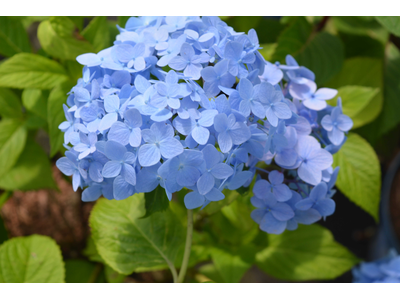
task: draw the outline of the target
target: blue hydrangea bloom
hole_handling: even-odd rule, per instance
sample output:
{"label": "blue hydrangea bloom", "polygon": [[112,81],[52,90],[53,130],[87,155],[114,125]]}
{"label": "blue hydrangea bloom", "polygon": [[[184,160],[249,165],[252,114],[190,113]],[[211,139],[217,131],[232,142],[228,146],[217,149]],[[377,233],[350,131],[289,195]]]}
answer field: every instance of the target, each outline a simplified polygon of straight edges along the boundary
{"label": "blue hydrangea bloom", "polygon": [[371,262],[363,262],[352,270],[353,276],[353,282],[358,283],[400,283],[400,256],[395,252],[397,251],[392,250],[387,257]]}
{"label": "blue hydrangea bloom", "polygon": [[[76,60],[83,66],[82,76],[69,93],[63,108],[66,120],[58,127],[64,134],[65,157],[60,158],[55,165],[65,174],[72,177],[73,189],[83,188],[82,201],[94,201],[100,197],[121,200],[138,193],[148,193],[161,186],[171,201],[173,192],[189,189],[183,201],[188,209],[203,208],[211,202],[225,199],[224,191],[250,187],[255,176],[252,203],[256,208],[251,215],[264,231],[276,234],[296,229],[298,224],[311,224],[334,213],[335,204],[332,198],[339,169],[332,170],[332,154],[337,152],[346,140],[346,135],[352,126],[351,118],[343,115],[340,98],[336,107],[329,106],[325,101],[334,97],[338,91],[327,88],[318,88],[312,71],[298,64],[289,54],[285,64],[267,62],[259,52],[260,46],[256,31],[252,28],[247,34],[237,32],[217,17],[131,17],[124,28],[117,26],[119,32],[113,45],[99,52],[79,55]],[[265,163],[267,170],[258,168]]]}

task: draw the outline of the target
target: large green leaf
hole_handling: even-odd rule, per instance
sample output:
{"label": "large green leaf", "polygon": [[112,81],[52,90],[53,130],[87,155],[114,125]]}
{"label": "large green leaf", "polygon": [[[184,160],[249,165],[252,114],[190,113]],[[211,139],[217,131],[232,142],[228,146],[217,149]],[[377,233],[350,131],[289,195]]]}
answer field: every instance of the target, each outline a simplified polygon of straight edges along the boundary
{"label": "large green leaf", "polygon": [[287,54],[291,54],[296,59],[300,65],[307,67],[315,73],[317,84],[323,84],[339,72],[342,66],[344,58],[344,48],[339,38],[326,32],[321,32],[317,33],[313,31],[311,25],[302,17],[298,17],[287,29],[282,32],[278,39],[278,45],[272,58],[273,62],[275,60],[283,61]]}
{"label": "large green leaf", "polygon": [[56,188],[56,185],[52,176],[52,169],[47,155],[41,147],[32,139],[28,139],[26,145],[17,162],[5,175],[0,178],[0,188],[7,190],[30,190],[48,188]]}
{"label": "large green leaf", "polygon": [[138,272],[161,269],[165,268],[174,264],[178,252],[184,243],[185,238],[185,230],[180,222],[170,210],[160,213],[154,214],[147,218],[142,218],[145,213],[145,202],[143,194],[137,194],[122,201],[100,199],[96,204],[90,216],[90,225],[92,229],[92,235],[98,251],[100,255],[108,265],[120,273],[128,275],[133,272]]}
{"label": "large green leaf", "polygon": [[102,264],[98,264],[90,262],[86,260],[78,259],[69,259],[65,261],[65,269],[66,273],[65,280],[66,283],[91,283],[95,282],[102,283],[104,282],[104,268]]}
{"label": "large green leaf", "polygon": [[15,55],[0,65],[0,86],[5,87],[17,88],[22,89],[27,88],[50,89],[68,79],[67,75],[63,67],[55,61],[36,54],[21,53]]}
{"label": "large green leaf", "polygon": [[45,91],[38,89],[25,89],[22,94],[22,102],[25,108],[30,111],[42,118],[42,119],[47,120],[47,99],[48,95]]}
{"label": "large green leaf", "polygon": [[7,240],[8,240],[8,233],[6,229],[2,218],[0,214],[0,245]]}
{"label": "large green leaf", "polygon": [[65,274],[64,265],[59,246],[49,237],[37,235],[33,235],[28,237],[18,237],[7,241],[0,246],[0,282],[5,283],[60,283],[64,282]]}
{"label": "large green leaf", "polygon": [[109,29],[107,21],[107,17],[103,16],[99,16],[94,18],[93,18],[86,28],[81,33],[84,38],[90,42],[93,46],[95,51],[98,52],[113,45],[110,40]]}
{"label": "large green leaf", "polygon": [[343,42],[345,46],[345,54],[346,58],[357,57],[365,57],[382,58],[384,55],[384,44],[383,44],[377,40],[372,38],[368,36],[344,33],[340,33],[340,37]]}
{"label": "large green leaf", "polygon": [[384,74],[384,100],[381,113],[374,123],[373,122],[368,130],[376,132],[376,136],[378,137],[386,133],[400,123],[400,118],[400,99],[399,97],[400,93],[400,52],[397,47],[390,43],[386,50],[386,56]]}
{"label": "large green leaf", "polygon": [[389,35],[387,30],[380,25],[373,17],[369,16],[332,16],[334,27],[341,32],[344,32],[349,34],[358,35],[364,35],[379,40],[382,44],[386,43]]}
{"label": "large green leaf", "polygon": [[31,52],[30,42],[27,34],[21,22],[18,18],[12,17],[0,16],[0,54],[6,56],[10,57],[15,54],[22,52]]}
{"label": "large green leaf", "polygon": [[380,23],[387,29],[392,33],[397,36],[400,36],[400,16],[376,16],[375,18],[377,19],[379,23]]}
{"label": "large green leaf", "polygon": [[312,31],[312,26],[302,17],[298,17],[293,23],[284,30],[278,38],[278,45],[272,58],[272,61],[279,61],[284,62],[286,55],[290,54],[294,54],[300,52],[305,45]]}
{"label": "large green leaf", "polygon": [[266,248],[256,254],[256,265],[267,273],[279,279],[294,281],[317,280],[322,280],[333,279],[347,271],[359,261],[356,257],[340,244],[335,241],[330,231],[322,226],[314,224],[315,225],[300,225],[298,229],[294,231],[285,231],[282,235],[265,234]]}
{"label": "large green leaf", "polygon": [[243,246],[236,249],[228,249],[218,248],[214,247],[210,250],[213,261],[217,271],[224,282],[229,283],[235,283],[239,282],[245,273],[252,265],[254,263],[256,251],[254,247],[248,246]]}
{"label": "large green leaf", "polygon": [[50,146],[51,147],[50,156],[54,156],[62,147],[64,140],[64,133],[57,127],[64,121],[66,121],[63,108],[63,104],[66,103],[68,96],[67,94],[71,89],[73,85],[71,82],[66,82],[61,85],[56,87],[51,91],[48,99],[47,112],[49,128]]}
{"label": "large green leaf", "polygon": [[4,118],[21,118],[22,116],[22,107],[19,99],[11,90],[3,88],[0,88],[0,115]]}
{"label": "large green leaf", "polygon": [[142,217],[144,218],[148,217],[154,213],[164,211],[168,209],[169,205],[169,201],[166,194],[165,189],[160,186],[159,185],[156,189],[149,193],[145,193],[145,206],[146,214]]}
{"label": "large green leaf", "polygon": [[369,105],[369,104],[379,92],[379,88],[368,87],[360,86],[354,86],[350,85],[348,86],[344,86],[338,89],[338,96],[334,99],[327,102],[332,105],[336,105],[337,97],[341,97],[342,101],[343,109],[343,113],[354,119],[353,120],[354,124],[353,129],[361,126],[364,124],[361,116],[357,117],[363,109]]}
{"label": "large green leaf", "polygon": [[75,24],[68,17],[62,16],[58,16],[56,17],[52,17],[48,20],[41,22],[38,28],[38,38],[42,47],[50,56],[62,59],[66,59],[75,60],[78,55],[90,52],[94,52],[94,48],[91,44],[77,35],[75,29]]}
{"label": "large green leaf", "polygon": [[250,203],[250,193],[245,196],[241,196],[237,191],[229,191],[225,193],[227,198],[221,205],[225,204],[226,205],[221,207],[215,206],[211,212],[212,214],[209,218],[210,221],[205,228],[214,238],[218,243],[223,244],[227,243],[231,245],[238,246],[251,242],[259,232],[258,225],[251,219],[250,214],[253,209]]}
{"label": "large green leaf", "polygon": [[23,124],[20,120],[12,119],[5,119],[0,122],[0,178],[2,178],[16,163],[25,146],[27,135],[27,131]]}
{"label": "large green leaf", "polygon": [[379,92],[371,99],[367,105],[354,116],[352,117],[356,128],[371,122],[378,116],[382,109],[383,101],[382,91],[383,81],[382,70],[383,72],[383,65],[381,59],[365,57],[355,57],[346,60],[340,73],[327,83],[326,85],[332,88],[340,88],[344,86],[360,86],[374,88],[379,88]]}
{"label": "large green leaf", "polygon": [[345,143],[339,152],[334,155],[334,160],[333,167],[340,166],[340,170],[336,184],[340,191],[348,197],[352,201],[374,217],[377,222],[379,218],[379,208],[381,181],[381,176],[379,160],[374,150],[366,140],[354,133],[350,133]]}

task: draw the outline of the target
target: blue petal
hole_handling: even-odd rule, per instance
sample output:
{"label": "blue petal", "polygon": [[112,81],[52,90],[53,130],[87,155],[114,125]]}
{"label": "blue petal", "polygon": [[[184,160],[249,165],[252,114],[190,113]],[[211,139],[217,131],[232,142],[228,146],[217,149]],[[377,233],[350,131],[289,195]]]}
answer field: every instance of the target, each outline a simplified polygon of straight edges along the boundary
{"label": "blue petal", "polygon": [[280,221],[275,218],[272,214],[273,213],[267,213],[261,221],[260,224],[260,229],[268,233],[273,234],[281,234],[286,228],[287,221]]}
{"label": "blue petal", "polygon": [[196,192],[191,192],[187,194],[186,194],[184,198],[184,202],[187,209],[192,209],[200,207],[204,204],[205,200],[205,197]]}
{"label": "blue petal", "polygon": [[208,171],[201,176],[197,182],[197,187],[200,194],[204,195],[208,193],[214,187],[215,183],[214,175],[213,177]]}
{"label": "blue petal", "polygon": [[198,169],[192,166],[184,166],[178,173],[176,179],[177,183],[182,186],[191,187],[189,186],[194,186],[199,179],[200,175],[200,173]]}
{"label": "blue petal", "polygon": [[212,168],[211,173],[215,178],[220,179],[224,179],[230,177],[233,173],[233,168],[228,165],[224,163],[219,163]]}
{"label": "blue petal", "polygon": [[124,180],[122,176],[117,176],[119,177],[116,177],[113,183],[113,187],[114,197],[117,200],[122,200],[127,198],[133,195],[135,191],[134,186],[133,186]]}
{"label": "blue petal", "polygon": [[135,170],[131,165],[124,163],[121,172],[121,176],[130,184],[134,186],[136,185],[136,174]]}
{"label": "blue petal", "polygon": [[115,141],[123,145],[127,145],[129,142],[129,137],[131,132],[125,124],[117,121],[118,122],[113,123],[110,130],[108,134],[108,139],[114,141]]}
{"label": "blue petal", "polygon": [[294,217],[295,214],[290,206],[284,203],[277,203],[271,210],[272,215],[278,220],[281,221],[286,221]]}
{"label": "blue petal", "polygon": [[102,171],[103,177],[108,178],[113,178],[119,175],[121,171],[122,165],[120,162],[116,161],[108,161],[104,166]]}
{"label": "blue petal", "polygon": [[138,157],[140,165],[144,167],[148,167],[154,165],[160,161],[161,157],[160,149],[154,144],[147,144],[143,145],[139,148]]}
{"label": "blue petal", "polygon": [[170,138],[163,139],[160,143],[160,149],[162,156],[168,159],[176,156],[182,153],[183,151],[183,147],[181,143],[177,140],[175,138],[169,137]]}
{"label": "blue petal", "polygon": [[127,150],[124,146],[117,142],[113,141],[107,141],[104,148],[104,153],[109,159],[117,161],[121,161],[123,159],[124,155],[127,151]]}
{"label": "blue petal", "polygon": [[82,194],[82,201],[87,202],[94,201],[98,199],[102,194],[101,186],[99,185],[94,185],[85,189]]}

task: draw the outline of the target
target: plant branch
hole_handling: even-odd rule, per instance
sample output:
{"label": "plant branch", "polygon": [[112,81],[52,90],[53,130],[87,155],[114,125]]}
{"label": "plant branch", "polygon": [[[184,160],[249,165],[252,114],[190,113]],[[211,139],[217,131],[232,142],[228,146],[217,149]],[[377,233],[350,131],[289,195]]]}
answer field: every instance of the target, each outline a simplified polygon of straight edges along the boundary
{"label": "plant branch", "polygon": [[193,228],[193,211],[188,209],[187,212],[188,219],[187,222],[187,232],[185,248],[182,264],[179,274],[177,283],[183,283],[186,273],[190,256],[191,248],[192,244]]}

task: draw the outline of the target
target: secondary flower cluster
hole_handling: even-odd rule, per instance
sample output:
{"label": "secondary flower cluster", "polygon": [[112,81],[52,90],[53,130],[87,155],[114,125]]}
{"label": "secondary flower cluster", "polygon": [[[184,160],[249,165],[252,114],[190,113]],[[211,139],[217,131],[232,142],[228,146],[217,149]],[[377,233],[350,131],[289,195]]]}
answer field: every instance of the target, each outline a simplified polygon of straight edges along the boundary
{"label": "secondary flower cluster", "polygon": [[352,126],[352,120],[343,114],[339,98],[337,107],[330,107],[325,101],[336,96],[337,90],[316,87],[314,73],[299,64],[288,54],[285,65],[268,63],[259,52],[260,46],[256,32],[252,29],[246,34],[236,32],[217,17],[132,17],[120,31],[113,46],[98,53],[89,53],[78,56],[77,61],[83,65],[83,76],[71,91],[64,109],[67,120],[58,127],[65,133],[66,156],[57,160],[57,165],[64,174],[73,176],[73,188],[83,187],[82,201],[94,201],[102,195],[109,199],[124,199],[136,193],[150,192],[161,185],[170,200],[173,193],[185,188],[192,190],[185,197],[185,204],[188,209],[206,206],[211,201],[218,201],[224,198],[223,189],[235,190],[250,185],[258,169],[256,165],[260,160],[270,165],[272,171],[260,170],[268,174],[268,180],[259,177],[253,188],[252,204],[258,208],[251,214],[262,230],[276,234],[297,228],[297,223],[310,224],[333,213],[336,205],[331,198],[338,171],[332,169],[332,153],[336,152],[345,141],[345,134]]}
{"label": "secondary flower cluster", "polygon": [[388,256],[382,259],[372,262],[362,262],[359,267],[353,268],[352,272],[353,274],[353,282],[358,283],[400,283],[400,256],[395,253],[395,251],[391,251]]}

